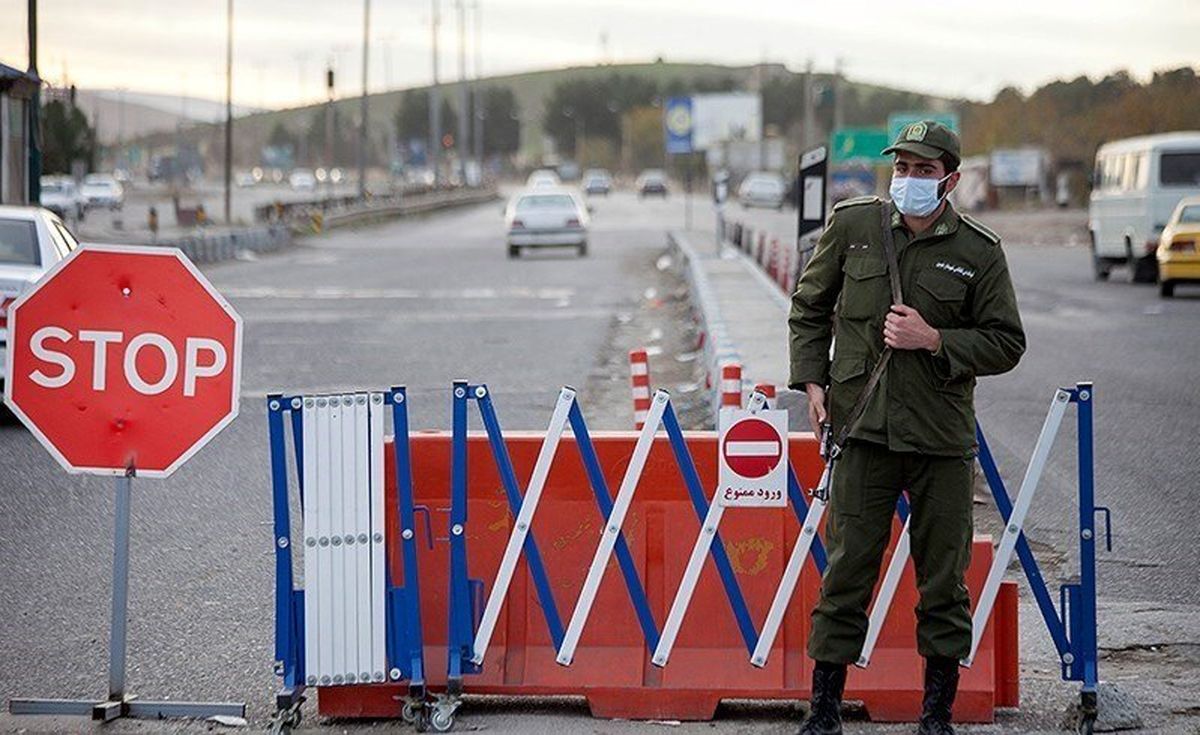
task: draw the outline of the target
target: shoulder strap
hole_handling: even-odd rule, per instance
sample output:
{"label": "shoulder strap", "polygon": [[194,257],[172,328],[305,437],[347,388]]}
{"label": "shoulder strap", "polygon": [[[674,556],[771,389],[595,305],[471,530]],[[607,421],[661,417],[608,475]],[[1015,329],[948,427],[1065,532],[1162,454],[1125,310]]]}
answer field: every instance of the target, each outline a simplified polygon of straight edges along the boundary
{"label": "shoulder strap", "polygon": [[[837,437],[831,450],[834,457],[840,452],[865,411],[891,357],[892,351],[891,347],[886,347],[869,375],[867,382]],[[900,276],[891,222],[890,208],[885,201],[881,207],[881,224],[883,231],[883,242],[892,294],[892,304],[903,304]]]}
{"label": "shoulder strap", "polygon": [[894,234],[892,229],[890,208],[887,202],[883,202],[880,209],[881,215],[881,223],[883,234],[883,245],[889,274],[893,304],[899,305],[903,304],[900,276],[897,256],[895,251]]}

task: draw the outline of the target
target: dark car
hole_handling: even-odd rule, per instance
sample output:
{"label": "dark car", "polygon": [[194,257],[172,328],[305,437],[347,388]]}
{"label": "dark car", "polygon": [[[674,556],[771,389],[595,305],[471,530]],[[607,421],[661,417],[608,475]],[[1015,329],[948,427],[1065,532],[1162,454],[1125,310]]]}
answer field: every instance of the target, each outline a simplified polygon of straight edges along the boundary
{"label": "dark car", "polygon": [[668,187],[666,174],[661,169],[649,169],[642,172],[638,177],[636,183],[636,188],[639,198],[656,195],[665,198],[668,193]]}

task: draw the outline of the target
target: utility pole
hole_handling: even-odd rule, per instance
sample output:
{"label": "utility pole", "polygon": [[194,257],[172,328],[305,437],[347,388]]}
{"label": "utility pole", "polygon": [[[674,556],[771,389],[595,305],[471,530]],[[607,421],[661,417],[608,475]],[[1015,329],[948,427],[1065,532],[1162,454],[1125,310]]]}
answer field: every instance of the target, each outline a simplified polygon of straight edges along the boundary
{"label": "utility pole", "polygon": [[224,219],[227,225],[231,223],[231,177],[232,155],[232,94],[233,12],[233,0],[227,0],[226,98],[225,144],[224,159]]}
{"label": "utility pole", "polygon": [[476,0],[472,5],[474,12],[475,27],[474,32],[474,67],[475,77],[473,87],[474,106],[473,125],[473,137],[474,158],[480,168],[480,177],[482,182],[484,154],[483,145],[484,111],[480,82],[482,75],[481,35],[482,31],[482,10],[480,1]]}
{"label": "utility pole", "polygon": [[843,59],[839,56],[835,62],[835,70],[833,82],[834,107],[833,116],[833,129],[836,130],[843,128],[843,115],[844,111],[843,98],[844,83],[842,79]]}
{"label": "utility pole", "polygon": [[466,53],[466,0],[456,0],[458,15],[459,45],[459,67],[458,138],[456,147],[460,177],[465,183],[466,175],[466,164],[469,150],[468,145],[468,132],[470,128],[469,92],[467,84]]}
{"label": "utility pole", "polygon": [[27,120],[29,124],[28,181],[27,194],[29,203],[37,206],[40,202],[40,183],[42,164],[42,154],[40,142],[40,81],[37,68],[37,0],[28,0],[27,23],[29,62],[28,71],[29,75],[39,80],[29,103]]}
{"label": "utility pole", "polygon": [[[325,141],[324,162],[327,173],[332,171],[334,164],[334,139],[333,135],[334,117],[335,71],[332,64],[327,68],[326,77],[327,101],[325,108],[325,123],[324,127]],[[327,177],[327,188],[332,189],[332,177]]]}
{"label": "utility pole", "polygon": [[441,145],[441,100],[438,73],[438,40],[440,19],[438,0],[431,0],[432,6],[431,26],[432,32],[432,83],[429,94],[429,163],[434,173],[435,186],[441,183],[440,161]]}
{"label": "utility pole", "polygon": [[801,141],[803,150],[807,150],[815,139],[814,130],[815,122],[813,106],[813,63],[811,58],[807,61],[803,83],[803,117]]}
{"label": "utility pole", "polygon": [[360,199],[365,199],[367,190],[366,185],[366,164],[368,136],[368,70],[369,50],[370,0],[364,0],[363,41],[362,68],[362,87],[358,149],[358,194]]}

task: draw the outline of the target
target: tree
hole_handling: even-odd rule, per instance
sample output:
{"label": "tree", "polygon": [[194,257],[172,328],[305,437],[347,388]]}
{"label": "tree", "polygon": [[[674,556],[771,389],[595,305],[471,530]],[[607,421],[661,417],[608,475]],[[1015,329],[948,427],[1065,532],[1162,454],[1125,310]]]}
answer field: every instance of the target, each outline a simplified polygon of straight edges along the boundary
{"label": "tree", "polygon": [[[415,140],[424,143],[429,139],[429,101],[430,93],[428,89],[413,89],[403,92],[400,106],[394,119],[399,139],[406,143]],[[457,125],[457,113],[443,94],[441,102],[441,137],[448,135],[456,135]]]}
{"label": "tree", "polygon": [[642,77],[612,73],[604,78],[576,77],[558,83],[545,103],[542,121],[543,130],[555,139],[561,152],[576,150],[576,131],[589,139],[595,137],[607,140],[618,146],[621,141],[621,116],[630,109],[650,103],[659,93],[655,83]]}
{"label": "tree", "polygon": [[73,105],[56,99],[45,104],[41,110],[43,170],[44,174],[70,174],[73,161],[80,160],[85,162],[87,171],[93,171],[97,147],[96,135],[82,111]]}
{"label": "tree", "polygon": [[520,126],[519,111],[515,96],[511,88],[488,86],[482,93],[482,104],[484,115],[483,151],[485,155],[506,154],[516,153],[520,146]]}

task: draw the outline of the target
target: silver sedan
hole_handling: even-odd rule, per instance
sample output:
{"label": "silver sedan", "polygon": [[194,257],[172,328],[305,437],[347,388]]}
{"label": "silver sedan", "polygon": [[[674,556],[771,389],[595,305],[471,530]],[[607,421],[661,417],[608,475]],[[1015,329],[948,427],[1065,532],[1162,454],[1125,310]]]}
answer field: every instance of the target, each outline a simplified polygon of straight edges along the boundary
{"label": "silver sedan", "polygon": [[508,254],[510,258],[519,256],[523,248],[558,247],[575,247],[581,257],[587,254],[588,227],[590,223],[588,209],[577,192],[564,188],[540,188],[520,192],[511,199],[505,210]]}

